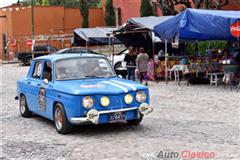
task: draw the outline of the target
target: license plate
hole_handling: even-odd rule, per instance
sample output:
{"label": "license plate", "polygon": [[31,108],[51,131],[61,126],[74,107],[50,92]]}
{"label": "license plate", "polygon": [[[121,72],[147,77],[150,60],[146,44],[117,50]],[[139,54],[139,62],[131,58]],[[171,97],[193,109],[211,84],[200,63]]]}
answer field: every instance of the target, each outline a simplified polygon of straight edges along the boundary
{"label": "license plate", "polygon": [[112,122],[125,120],[125,115],[121,112],[114,112],[116,113],[111,113],[110,116],[109,121]]}

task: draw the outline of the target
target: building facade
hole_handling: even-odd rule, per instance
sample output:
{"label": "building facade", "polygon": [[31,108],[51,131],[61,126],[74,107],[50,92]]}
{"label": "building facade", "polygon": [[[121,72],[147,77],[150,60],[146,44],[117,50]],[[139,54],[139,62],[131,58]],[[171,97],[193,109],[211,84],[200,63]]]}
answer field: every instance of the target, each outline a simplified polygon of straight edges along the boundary
{"label": "building facade", "polygon": [[[79,9],[66,8],[59,6],[34,6],[34,21],[35,37],[38,37],[39,39],[38,43],[46,44],[47,43],[59,48],[67,47],[71,45],[71,42],[69,38],[63,38],[67,35],[71,34],[75,28],[80,28],[82,23],[82,18]],[[0,59],[12,59],[14,52],[19,51],[30,51],[31,48],[25,44],[27,40],[32,38],[32,20],[31,7],[28,7],[12,5],[4,8],[0,8]],[[120,25],[126,22],[129,18],[134,17],[140,17],[140,12],[141,0],[113,0],[113,5],[116,13],[117,25]],[[104,26],[104,20],[105,8],[106,0],[102,0],[102,8],[93,8],[89,9],[89,27],[95,27]],[[240,0],[229,0],[229,4],[221,8],[224,10],[240,10]],[[157,7],[156,14],[161,17],[162,13],[161,10]],[[182,6],[177,4],[176,9],[180,11]],[[48,35],[55,38],[51,38],[45,39]]]}
{"label": "building facade", "polygon": [[[54,40],[51,40],[52,45],[58,48],[67,47],[71,44],[69,39],[62,43],[63,38],[59,38],[67,35],[72,34],[73,30],[81,27],[82,23],[82,18],[79,9],[66,8],[59,6],[34,6],[34,27],[35,35],[36,39],[40,39],[37,43],[47,44],[49,40],[48,39],[46,43],[46,37],[49,35],[54,35]],[[28,51],[32,48],[25,44],[27,40],[32,38],[32,16],[30,7],[16,6],[11,6],[0,9],[0,59],[12,59],[14,55],[11,54],[18,51]],[[102,8],[93,8],[89,10],[89,27],[104,26],[104,21]],[[9,46],[6,48],[3,46]]]}

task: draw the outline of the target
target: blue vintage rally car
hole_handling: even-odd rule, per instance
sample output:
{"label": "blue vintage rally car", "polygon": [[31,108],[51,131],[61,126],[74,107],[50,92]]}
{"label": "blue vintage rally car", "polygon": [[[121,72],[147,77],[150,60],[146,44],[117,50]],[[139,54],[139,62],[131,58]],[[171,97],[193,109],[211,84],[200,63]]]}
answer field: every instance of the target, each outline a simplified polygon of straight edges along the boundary
{"label": "blue vintage rally car", "polygon": [[66,54],[62,55],[53,55],[40,57],[33,60],[26,78],[22,78],[17,81],[17,95],[16,99],[19,99],[20,114],[24,117],[29,117],[34,113],[42,116],[54,121],[55,126],[58,133],[64,134],[70,131],[73,125],[84,124],[88,123],[99,124],[125,121],[129,124],[138,125],[141,121],[144,115],[149,113],[153,110],[149,105],[149,93],[148,88],[133,81],[125,80],[116,76],[107,58],[101,55],[87,54]]}

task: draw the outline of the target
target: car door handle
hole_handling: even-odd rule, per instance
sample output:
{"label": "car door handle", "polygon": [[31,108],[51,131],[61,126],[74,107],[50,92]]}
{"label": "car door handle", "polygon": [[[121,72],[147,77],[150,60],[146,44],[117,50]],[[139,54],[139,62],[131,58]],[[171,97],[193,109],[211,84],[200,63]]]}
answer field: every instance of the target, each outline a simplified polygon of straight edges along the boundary
{"label": "car door handle", "polygon": [[25,82],[28,84],[31,84],[31,82],[29,81]]}

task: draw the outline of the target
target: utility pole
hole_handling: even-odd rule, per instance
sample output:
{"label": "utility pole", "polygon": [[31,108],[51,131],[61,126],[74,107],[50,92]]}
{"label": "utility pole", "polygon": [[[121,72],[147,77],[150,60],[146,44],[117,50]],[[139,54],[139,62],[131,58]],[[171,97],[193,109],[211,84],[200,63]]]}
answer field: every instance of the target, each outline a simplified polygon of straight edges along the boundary
{"label": "utility pole", "polygon": [[35,25],[34,20],[34,0],[31,0],[31,11],[32,25],[32,60],[34,57],[34,48],[35,34],[35,27],[34,23]]}

